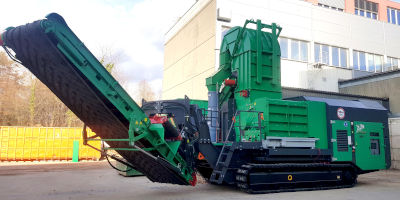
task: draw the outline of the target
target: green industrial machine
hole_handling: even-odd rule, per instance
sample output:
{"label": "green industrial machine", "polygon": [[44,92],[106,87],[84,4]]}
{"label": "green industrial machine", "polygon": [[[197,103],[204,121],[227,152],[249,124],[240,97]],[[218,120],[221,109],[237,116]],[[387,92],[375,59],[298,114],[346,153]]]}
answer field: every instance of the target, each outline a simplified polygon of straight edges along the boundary
{"label": "green industrial machine", "polygon": [[[62,17],[54,13],[41,20],[14,28],[9,28],[1,35],[0,43],[12,58],[26,67],[55,93],[79,118],[98,135],[88,138],[84,130],[83,134],[86,146],[95,139],[105,141],[111,147],[105,148],[105,154],[126,166],[140,172],[154,182],[188,185],[196,185],[196,171],[212,184],[231,185],[251,193],[260,193],[352,187],[356,182],[358,174],[390,168],[390,161],[387,110],[377,102],[353,101],[302,96],[284,100],[282,99],[280,65],[280,50],[278,38],[282,28],[275,24],[267,25],[258,20],[247,20],[243,27],[234,27],[224,36],[220,50],[220,66],[218,71],[206,80],[209,101],[193,100],[188,98],[147,102],[143,100],[141,108],[136,104],[69,28]],[[124,159],[108,154],[107,150],[117,151]],[[15,56],[9,49],[15,52]]]}

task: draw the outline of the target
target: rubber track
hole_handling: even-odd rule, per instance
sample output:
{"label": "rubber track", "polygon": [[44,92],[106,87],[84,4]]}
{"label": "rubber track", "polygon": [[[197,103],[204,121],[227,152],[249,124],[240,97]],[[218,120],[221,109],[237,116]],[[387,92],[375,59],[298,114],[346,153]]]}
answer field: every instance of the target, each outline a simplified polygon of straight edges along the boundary
{"label": "rubber track", "polygon": [[[244,165],[240,168],[237,171],[236,179],[237,183],[236,182],[237,187],[244,191],[248,193],[257,194],[287,192],[303,191],[320,190],[334,189],[345,188],[353,187],[357,182],[357,178],[356,169],[352,165],[346,164],[334,164],[312,163],[281,163],[279,164],[250,164]],[[306,187],[295,187],[297,186],[290,187],[284,186],[280,187],[275,184],[273,189],[265,188],[261,189],[257,188],[252,188],[249,178],[250,174],[255,170],[258,172],[262,171],[267,172],[288,172],[321,170],[349,170],[353,171],[354,178],[354,182],[347,184],[333,184],[319,183],[319,186],[315,183],[312,185],[306,185]]]}
{"label": "rubber track", "polygon": [[[5,42],[16,54],[16,58],[50,89],[57,97],[89,127],[99,136],[106,139],[115,138],[128,138],[128,125],[126,119],[121,119],[122,114],[117,114],[118,110],[112,107],[112,104],[77,70],[58,49],[49,35],[45,34],[40,26],[40,20],[5,32]],[[141,152],[125,151],[118,151],[118,153],[152,181],[156,182],[177,184],[184,185],[188,184],[182,177],[158,162],[153,158]],[[128,147],[127,142],[107,142],[110,146],[115,148]],[[143,143],[137,142],[138,146],[146,147]]]}

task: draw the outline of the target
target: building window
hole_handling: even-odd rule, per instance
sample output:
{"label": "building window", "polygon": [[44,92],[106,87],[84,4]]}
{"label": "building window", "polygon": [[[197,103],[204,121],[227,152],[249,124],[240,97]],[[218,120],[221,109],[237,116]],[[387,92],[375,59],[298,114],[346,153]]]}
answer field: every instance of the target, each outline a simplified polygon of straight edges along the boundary
{"label": "building window", "polygon": [[377,19],[378,13],[378,4],[370,1],[364,0],[355,0],[355,14],[358,15],[373,19]]}
{"label": "building window", "polygon": [[365,54],[364,52],[354,51],[353,52],[353,69],[364,71],[366,71],[366,59]]}
{"label": "building window", "polygon": [[339,11],[343,12],[343,9],[342,8],[338,8],[333,6],[326,5],[324,4],[318,3],[318,6],[326,8],[330,8],[330,9]]}
{"label": "building window", "polygon": [[315,62],[333,66],[347,68],[348,53],[347,49],[336,47],[315,43],[314,48],[314,52]]}
{"label": "building window", "polygon": [[279,38],[280,47],[281,51],[281,57],[284,58],[288,58],[288,39],[284,38]]}
{"label": "building window", "polygon": [[320,56],[321,52],[321,47],[320,45],[315,43],[314,46],[314,56],[315,60],[313,60],[317,63],[323,63],[321,62],[322,58],[321,60],[321,54]]}
{"label": "building window", "polygon": [[370,72],[374,72],[375,70],[374,59],[374,55],[372,54],[367,54],[367,58],[368,70]]}
{"label": "building window", "polygon": [[353,69],[358,70],[360,70],[359,65],[359,58],[358,60],[359,56],[358,52],[354,51],[353,52]]}
{"label": "building window", "polygon": [[300,41],[300,60],[303,61],[307,62],[308,60],[308,43],[303,41]]}
{"label": "building window", "polygon": [[361,52],[360,51],[359,56],[360,70],[365,71],[366,71],[366,58],[365,53]]}
{"label": "building window", "polygon": [[383,56],[374,54],[361,52],[357,51],[353,51],[353,69],[364,71],[375,72],[382,72]]}
{"label": "building window", "polygon": [[328,64],[329,64],[329,59],[330,61],[329,56],[330,56],[329,53],[329,46],[325,45],[322,45],[322,46],[321,50],[322,48],[321,54],[322,52],[322,62]]}
{"label": "building window", "polygon": [[299,60],[299,41],[291,40],[291,59],[295,60]]}
{"label": "building window", "polygon": [[329,46],[315,43],[314,48],[315,62],[320,63],[322,63],[327,65],[331,64],[329,62]]}
{"label": "building window", "polygon": [[281,47],[281,58],[288,58],[292,60],[308,62],[308,42],[292,39],[283,38],[279,38],[279,42]]}
{"label": "building window", "polygon": [[333,66],[337,66],[338,68],[339,64],[339,49],[336,47],[332,47],[332,64]]}
{"label": "building window", "polygon": [[340,52],[340,66],[346,68],[347,68],[347,55],[348,57],[347,49],[339,48]]}
{"label": "building window", "polygon": [[388,21],[389,23],[396,24],[396,22],[399,26],[400,24],[400,10],[392,8],[387,7],[389,8],[387,8],[387,13]]}
{"label": "building window", "polygon": [[391,22],[392,24],[396,24],[396,11],[393,9],[391,9],[391,20],[392,18]]}
{"label": "building window", "polygon": [[383,56],[375,55],[374,56],[375,72],[382,72]]}
{"label": "building window", "polygon": [[332,64],[333,66],[347,68],[347,50],[342,48],[336,47],[331,47],[332,51]]}
{"label": "building window", "polygon": [[395,70],[399,68],[399,59],[391,57],[387,57],[387,61],[385,65],[384,71],[386,71]]}
{"label": "building window", "polygon": [[397,10],[397,24],[400,25],[400,10]]}

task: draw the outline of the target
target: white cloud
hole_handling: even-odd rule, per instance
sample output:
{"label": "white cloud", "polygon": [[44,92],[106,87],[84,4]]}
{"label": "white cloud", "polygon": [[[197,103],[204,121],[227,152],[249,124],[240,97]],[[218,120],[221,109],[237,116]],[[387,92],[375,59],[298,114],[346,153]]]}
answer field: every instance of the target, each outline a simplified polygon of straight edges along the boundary
{"label": "white cloud", "polygon": [[[16,26],[44,18],[47,13],[56,12],[63,16],[70,27],[75,33],[95,55],[99,55],[100,47],[105,46],[111,47],[117,51],[123,52],[124,56],[124,60],[120,65],[120,71],[124,72],[124,77],[129,83],[128,88],[136,88],[135,84],[142,79],[148,80],[155,91],[161,90],[161,86],[163,59],[163,39],[165,33],[180,16],[184,14],[189,7],[196,1],[194,0],[150,0],[138,1],[120,0],[116,1],[106,0],[88,0],[84,1],[80,0],[59,1],[41,0],[14,0],[2,5],[2,12],[0,12],[0,30],[4,30],[8,26]],[[133,93],[132,89],[128,89],[130,93]]]}

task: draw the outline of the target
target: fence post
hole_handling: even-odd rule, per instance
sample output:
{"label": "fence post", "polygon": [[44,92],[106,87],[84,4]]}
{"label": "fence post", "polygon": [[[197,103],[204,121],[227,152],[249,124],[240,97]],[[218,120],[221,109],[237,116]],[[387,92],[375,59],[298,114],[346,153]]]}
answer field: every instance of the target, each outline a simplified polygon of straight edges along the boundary
{"label": "fence post", "polygon": [[79,160],[79,142],[78,140],[74,140],[73,143],[73,151],[72,162],[78,162]]}

